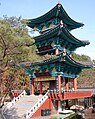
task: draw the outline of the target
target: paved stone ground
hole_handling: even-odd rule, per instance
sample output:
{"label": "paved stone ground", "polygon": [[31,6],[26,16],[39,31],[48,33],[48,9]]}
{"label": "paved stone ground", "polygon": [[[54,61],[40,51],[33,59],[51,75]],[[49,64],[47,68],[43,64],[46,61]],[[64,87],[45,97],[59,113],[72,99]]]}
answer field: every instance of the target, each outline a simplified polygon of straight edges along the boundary
{"label": "paved stone ground", "polygon": [[51,119],[52,117],[56,117],[57,119],[61,119],[61,117],[57,114],[53,114],[55,115],[43,116],[32,118],[30,119]]}
{"label": "paved stone ground", "polygon": [[87,109],[85,112],[85,119],[95,119],[95,108],[93,113],[93,109]]}
{"label": "paved stone ground", "polygon": [[50,119],[52,117],[48,116],[40,116],[42,117],[31,118],[32,119]]}
{"label": "paved stone ground", "polygon": [[[43,116],[39,117],[31,118],[32,119],[50,119],[52,117],[56,117],[54,116]],[[56,118],[59,119],[59,117]]]}
{"label": "paved stone ground", "polygon": [[1,113],[1,108],[0,110],[0,119],[3,119],[3,117]]}

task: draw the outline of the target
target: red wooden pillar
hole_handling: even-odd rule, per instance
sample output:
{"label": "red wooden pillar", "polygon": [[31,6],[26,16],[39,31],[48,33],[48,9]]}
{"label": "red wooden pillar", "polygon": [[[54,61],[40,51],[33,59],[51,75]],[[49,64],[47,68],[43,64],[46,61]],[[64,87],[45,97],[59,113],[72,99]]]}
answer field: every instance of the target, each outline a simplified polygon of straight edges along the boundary
{"label": "red wooden pillar", "polygon": [[62,76],[58,75],[58,90],[61,91],[61,77]]}
{"label": "red wooden pillar", "polygon": [[68,100],[66,100],[66,108],[68,108],[69,110]]}
{"label": "red wooden pillar", "polygon": [[74,90],[77,90],[77,79],[75,78],[74,77],[73,82]]}
{"label": "red wooden pillar", "polygon": [[58,100],[56,100],[56,113],[58,113]]}
{"label": "red wooden pillar", "polygon": [[42,94],[42,81],[40,81],[40,94]]}
{"label": "red wooden pillar", "polygon": [[30,78],[30,94],[34,95],[34,78]]}
{"label": "red wooden pillar", "polygon": [[65,78],[65,88],[67,92],[69,89],[68,82],[68,78]]}

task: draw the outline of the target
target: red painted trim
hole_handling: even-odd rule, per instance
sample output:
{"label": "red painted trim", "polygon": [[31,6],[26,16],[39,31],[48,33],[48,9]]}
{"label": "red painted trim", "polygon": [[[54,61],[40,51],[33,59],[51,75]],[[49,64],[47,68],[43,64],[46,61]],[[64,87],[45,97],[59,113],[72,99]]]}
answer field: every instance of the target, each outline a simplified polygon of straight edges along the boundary
{"label": "red painted trim", "polygon": [[12,93],[13,97],[17,97],[22,93],[18,92],[14,92]]}
{"label": "red painted trim", "polygon": [[[53,104],[51,99],[48,98],[37,111],[33,114],[32,118],[36,117],[41,116],[41,110],[46,109],[51,109],[52,111],[53,107]],[[51,114],[52,114],[52,112],[51,110]]]}
{"label": "red painted trim", "polygon": [[31,94],[34,94],[34,77],[31,82]]}
{"label": "red painted trim", "polygon": [[56,113],[58,113],[58,101],[56,101]]}
{"label": "red painted trim", "polygon": [[94,94],[90,91],[71,91],[69,92],[64,92],[61,94],[62,93],[58,94],[57,93],[55,94],[56,93],[49,94],[49,97],[53,100],[61,100],[74,99],[83,98],[90,97]]}
{"label": "red painted trim", "polygon": [[40,82],[40,94],[42,94],[42,82]]}
{"label": "red painted trim", "polygon": [[61,77],[62,76],[58,75],[58,90],[61,91]]}
{"label": "red painted trim", "polygon": [[75,77],[73,80],[74,90],[77,90],[77,79]]}
{"label": "red painted trim", "polygon": [[74,99],[83,98],[90,97],[94,94],[90,91],[73,91],[75,92],[70,92],[64,93],[64,100],[69,99]]}

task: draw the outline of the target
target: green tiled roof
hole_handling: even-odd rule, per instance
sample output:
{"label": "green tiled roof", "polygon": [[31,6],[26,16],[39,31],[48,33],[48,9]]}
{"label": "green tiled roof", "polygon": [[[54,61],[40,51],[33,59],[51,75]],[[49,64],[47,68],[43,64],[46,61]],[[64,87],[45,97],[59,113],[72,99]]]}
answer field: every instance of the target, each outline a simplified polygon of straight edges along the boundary
{"label": "green tiled roof", "polygon": [[51,22],[53,25],[56,25],[62,20],[65,25],[66,25],[68,30],[72,30],[83,26],[85,24],[77,22],[70,18],[69,16],[66,12],[61,4],[57,4],[55,7],[45,14],[37,18],[33,19],[28,19],[29,23],[28,21],[27,25],[32,28],[36,27],[41,30],[43,29],[40,27],[45,26],[47,26],[48,27]]}
{"label": "green tiled roof", "polygon": [[42,61],[43,62],[28,63],[28,65],[24,63],[24,68],[29,75],[37,77],[38,75],[41,76],[47,75],[52,76],[57,76],[59,74],[62,76],[72,78],[74,78],[78,76],[82,69],[94,67],[93,66],[92,62],[91,64],[87,64],[86,62],[86,64],[77,62],[71,58],[68,54],[60,54],[60,56],[56,56],[55,58]]}
{"label": "green tiled roof", "polygon": [[[45,51],[46,50],[46,53],[48,53],[48,50],[55,49],[55,47],[58,47],[60,51],[63,51],[65,47],[66,51],[67,49],[68,54],[71,54],[75,49],[76,51],[76,48],[83,46],[89,45],[90,43],[89,41],[85,41],[79,40],[72,35],[65,27],[64,25],[60,24],[58,24],[58,25],[54,27],[40,35],[36,37],[34,37],[35,43],[39,52],[44,52],[45,55]],[[51,48],[47,47],[45,50],[43,50],[45,46],[51,46],[49,47]],[[51,44],[54,43],[54,44],[52,47]]]}

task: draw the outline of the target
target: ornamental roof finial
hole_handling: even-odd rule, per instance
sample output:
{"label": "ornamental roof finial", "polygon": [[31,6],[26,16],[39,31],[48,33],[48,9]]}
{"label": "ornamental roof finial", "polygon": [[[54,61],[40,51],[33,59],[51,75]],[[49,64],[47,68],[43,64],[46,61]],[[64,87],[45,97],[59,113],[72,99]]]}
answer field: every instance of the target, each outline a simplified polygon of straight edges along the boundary
{"label": "ornamental roof finial", "polygon": [[60,8],[61,7],[60,0],[58,2],[58,7]]}
{"label": "ornamental roof finial", "polygon": [[60,4],[60,0],[58,0],[58,4]]}

